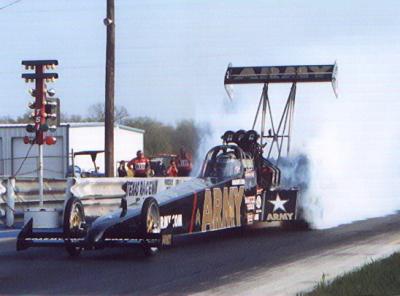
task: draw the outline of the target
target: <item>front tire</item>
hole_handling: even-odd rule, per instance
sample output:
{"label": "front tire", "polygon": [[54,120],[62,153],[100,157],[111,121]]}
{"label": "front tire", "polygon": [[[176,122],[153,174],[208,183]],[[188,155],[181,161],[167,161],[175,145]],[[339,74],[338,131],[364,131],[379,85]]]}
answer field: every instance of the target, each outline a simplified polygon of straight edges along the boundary
{"label": "front tire", "polygon": [[[141,232],[145,237],[147,234],[160,233],[160,218],[159,207],[157,202],[154,198],[150,197],[144,201],[141,212],[141,219],[140,223],[141,227]],[[150,246],[146,239],[143,239],[141,244],[145,256],[149,257],[154,255],[158,252],[158,248]]]}
{"label": "front tire", "polygon": [[77,197],[72,197],[67,201],[64,213],[63,225],[64,241],[67,253],[72,257],[76,257],[80,255],[82,248],[74,245],[74,238],[76,238],[78,234],[82,231],[82,227],[85,223],[85,217],[84,208],[82,203]]}

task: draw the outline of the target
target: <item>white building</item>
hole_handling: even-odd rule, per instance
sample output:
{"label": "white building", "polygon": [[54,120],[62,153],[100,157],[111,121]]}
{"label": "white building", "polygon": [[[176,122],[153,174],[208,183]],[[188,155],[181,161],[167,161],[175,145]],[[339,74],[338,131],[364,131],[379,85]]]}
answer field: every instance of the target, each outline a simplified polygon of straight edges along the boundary
{"label": "white building", "polygon": [[[68,167],[72,164],[71,151],[76,152],[90,150],[104,150],[104,123],[62,123],[55,132],[48,134],[56,137],[57,143],[51,146],[43,145],[44,149],[44,178],[64,178],[67,173]],[[25,130],[26,124],[0,124],[0,175],[5,176],[15,175],[19,176],[32,177],[37,176],[38,145],[33,145],[29,152],[30,145],[23,142],[23,136],[33,136]],[[142,130],[121,125],[115,125],[114,130],[114,152],[115,168],[120,160],[129,160],[136,156],[136,150],[143,150],[143,141],[144,131]],[[86,156],[76,156],[74,164],[78,166],[84,171],[91,171],[95,169],[90,156]],[[104,153],[99,153],[96,162],[100,172],[104,172]]]}

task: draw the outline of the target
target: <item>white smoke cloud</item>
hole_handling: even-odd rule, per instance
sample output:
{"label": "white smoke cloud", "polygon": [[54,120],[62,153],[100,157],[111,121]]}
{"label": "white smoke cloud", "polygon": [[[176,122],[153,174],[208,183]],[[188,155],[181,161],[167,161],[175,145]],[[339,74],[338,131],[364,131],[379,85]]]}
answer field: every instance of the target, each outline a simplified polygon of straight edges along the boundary
{"label": "white smoke cloud", "polygon": [[[400,104],[399,95],[400,87],[396,82],[400,73],[393,73],[390,58],[373,58],[374,54],[359,56],[350,54],[347,59],[342,57],[339,77],[341,97],[336,100],[329,87],[317,84],[299,85],[295,113],[294,136],[292,143],[292,161],[308,159],[308,173],[301,169],[296,171],[300,176],[290,176],[300,183],[307,182],[307,190],[302,192],[301,201],[307,219],[316,228],[325,228],[364,219],[390,214],[400,209],[400,138]],[[237,86],[233,106],[216,104],[211,108],[201,107],[205,112],[199,116],[209,122],[213,128],[213,135],[204,146],[208,148],[219,143],[219,137],[225,130],[250,129],[252,124],[261,89],[257,88],[242,90]],[[271,102],[283,103],[290,86],[284,89],[278,85],[270,88]],[[274,113],[279,114],[280,110],[276,108]]]}
{"label": "white smoke cloud", "polygon": [[370,101],[365,101],[360,105],[358,101],[350,99],[334,102],[334,106],[325,113],[325,121],[320,123],[316,136],[310,139],[303,151],[308,155],[310,162],[310,180],[309,187],[303,198],[302,203],[307,210],[307,217],[315,227],[321,228],[330,227],[362,219],[390,214],[400,209],[399,189],[400,165],[398,158],[399,141],[398,120],[396,115],[400,109],[396,108],[396,104],[390,104],[394,109],[384,106],[390,102],[380,99],[378,104]]}

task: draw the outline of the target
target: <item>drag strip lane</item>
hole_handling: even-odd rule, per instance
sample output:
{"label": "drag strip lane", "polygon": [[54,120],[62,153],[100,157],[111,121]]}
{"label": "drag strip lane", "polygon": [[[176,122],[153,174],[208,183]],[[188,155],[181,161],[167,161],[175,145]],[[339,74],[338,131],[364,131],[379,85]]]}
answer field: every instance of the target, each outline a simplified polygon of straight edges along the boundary
{"label": "drag strip lane", "polygon": [[0,242],[0,294],[102,294],[125,293],[141,295],[174,294],[187,294],[227,287],[233,283],[247,282],[255,276],[279,266],[319,254],[338,247],[355,246],[359,243],[386,233],[390,234],[398,231],[400,224],[400,214],[368,220],[325,230],[311,231],[285,231],[278,229],[255,229],[248,231],[237,231],[217,232],[206,235],[199,235],[189,238],[178,238],[176,247],[164,251],[152,258],[144,258],[140,250],[117,249],[94,252],[84,252],[80,258],[70,259],[62,249],[29,249],[23,252],[15,252],[15,241]]}

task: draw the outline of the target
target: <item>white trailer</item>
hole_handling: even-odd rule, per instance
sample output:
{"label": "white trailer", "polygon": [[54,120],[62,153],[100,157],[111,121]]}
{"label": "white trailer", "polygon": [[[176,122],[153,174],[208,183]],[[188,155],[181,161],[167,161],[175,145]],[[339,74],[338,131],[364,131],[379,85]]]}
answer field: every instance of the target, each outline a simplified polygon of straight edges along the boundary
{"label": "white trailer", "polygon": [[[52,135],[57,138],[57,144],[50,146],[44,145],[44,178],[66,178],[68,167],[73,164],[70,155],[72,150],[75,152],[86,150],[104,150],[104,123],[62,123]],[[38,150],[37,145],[30,146],[23,143],[23,137],[27,135],[32,136],[25,131],[26,124],[0,124],[0,176],[10,176],[37,177],[37,172]],[[121,125],[115,125],[114,136],[114,158],[116,162],[123,160],[129,160],[135,156],[137,150],[143,150],[143,142],[144,130],[129,127]],[[76,157],[74,164],[86,171],[93,170],[93,164],[90,157]],[[99,154],[96,162],[99,168],[99,172],[104,172],[104,154]],[[117,169],[117,162],[115,166]]]}

